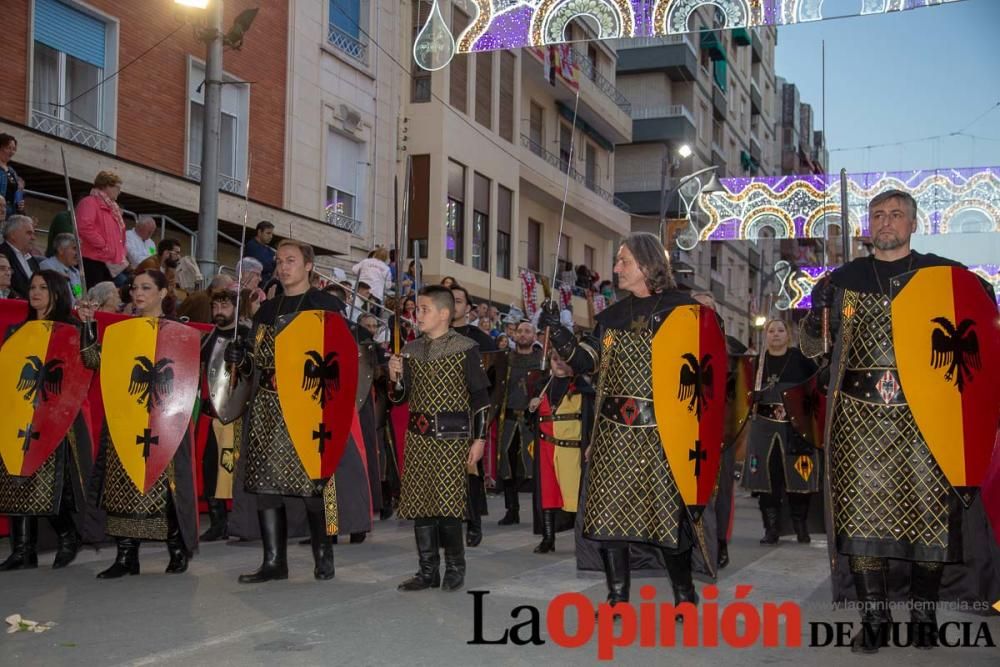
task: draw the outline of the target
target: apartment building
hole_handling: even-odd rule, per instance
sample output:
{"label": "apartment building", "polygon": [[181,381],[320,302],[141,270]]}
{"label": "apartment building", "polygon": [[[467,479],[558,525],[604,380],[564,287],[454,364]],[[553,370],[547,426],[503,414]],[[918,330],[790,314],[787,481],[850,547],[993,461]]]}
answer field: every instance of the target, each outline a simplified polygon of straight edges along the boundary
{"label": "apartment building", "polygon": [[[657,232],[661,207],[662,183],[669,193],[684,176],[713,165],[719,178],[761,176],[778,172],[781,155],[775,152],[778,111],[776,107],[774,57],[777,35],[774,27],[724,30],[724,17],[713,7],[700,8],[692,20],[699,33],[618,41],[618,87],[632,103],[633,142],[616,147],[616,193],[632,209],[632,229]],[[760,294],[771,289],[768,280],[775,248],[772,242],[727,242],[702,242],[689,253],[675,248],[671,252],[680,283],[692,289],[712,291],[717,301],[728,333],[749,343],[753,318],[761,308]],[[665,209],[669,218],[681,215],[676,196],[667,196]],[[682,144],[692,148],[692,155],[684,160],[676,154]]]}
{"label": "apartment building", "polygon": [[[75,199],[87,194],[96,172],[111,169],[125,179],[119,202],[129,214],[153,214],[161,220],[166,234],[179,239],[188,251],[197,243],[205,45],[198,36],[208,23],[205,10],[187,8],[169,1],[120,3],[113,0],[10,0],[4,3],[5,25],[11,38],[5,42],[6,78],[5,94],[0,96],[0,131],[12,133],[20,142],[14,165],[26,181],[28,210],[44,229],[53,215],[66,206],[60,149],[64,150]],[[325,2],[295,3],[296,15],[289,17],[289,3],[256,3],[249,0],[227,0],[222,23],[225,33],[244,9],[260,7],[239,48],[226,48],[223,61],[222,120],[219,184],[219,261],[230,266],[235,261],[246,190],[249,182],[249,223],[272,219],[280,236],[290,236],[312,243],[321,253],[346,253],[352,244],[351,232],[328,222],[321,196],[311,208],[291,185],[305,181],[298,164],[286,163],[293,122],[286,117],[293,59],[290,55],[290,22],[301,28],[303,12],[312,11],[315,24],[329,25],[329,10]],[[325,35],[311,44],[316,51],[329,41]]]}
{"label": "apartment building", "polygon": [[[432,72],[415,69],[406,95],[401,130],[401,154],[410,157],[412,168],[410,241],[419,243],[425,283],[452,276],[478,299],[488,298],[499,304],[522,304],[521,271],[549,277],[583,263],[603,277],[610,277],[616,241],[630,231],[630,215],[615,195],[615,151],[633,138],[629,101],[615,86],[616,52],[608,43],[593,41],[538,49],[505,50],[457,55],[446,68]],[[402,5],[410,17],[412,29],[402,45],[407,54],[432,5],[425,0],[409,0]],[[457,36],[474,15],[468,2],[442,2],[442,14]],[[591,325],[584,299],[573,297],[573,314],[578,324]],[[584,23],[572,25],[576,40],[592,34]],[[405,179],[406,159],[400,161],[400,183]],[[560,218],[564,218],[562,243],[558,241]]]}

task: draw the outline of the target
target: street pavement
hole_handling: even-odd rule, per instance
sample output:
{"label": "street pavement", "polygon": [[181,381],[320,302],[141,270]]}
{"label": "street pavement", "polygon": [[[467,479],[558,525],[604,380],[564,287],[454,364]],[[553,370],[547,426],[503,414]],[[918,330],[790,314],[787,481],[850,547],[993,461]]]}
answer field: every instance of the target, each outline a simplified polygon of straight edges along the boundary
{"label": "street pavement", "polygon": [[[52,553],[41,553],[39,570],[0,574],[0,615],[18,613],[28,619],[57,625],[42,633],[0,634],[0,666],[116,665],[413,665],[572,665],[609,664],[598,659],[598,633],[577,649],[556,645],[546,625],[546,607],[560,593],[579,592],[595,603],[604,599],[605,587],[601,573],[575,571],[571,534],[559,534],[555,554],[533,555],[538,539],[527,524],[501,528],[502,498],[490,497],[490,515],[484,519],[485,539],[480,547],[467,550],[468,572],[465,591],[450,593],[432,590],[414,593],[398,593],[395,586],[417,569],[411,523],[394,519],[378,523],[364,544],[336,546],[336,579],[324,583],[313,580],[310,548],[290,541],[290,580],[253,586],[237,584],[237,574],[257,567],[261,555],[259,543],[205,543],[184,575],[164,575],[167,557],[163,544],[144,544],[141,553],[142,575],[101,582],[94,576],[113,561],[114,548],[84,551],[68,569],[51,571]],[[737,584],[753,585],[745,601],[760,610],[766,602],[796,601],[802,609],[802,648],[767,648],[760,638],[747,648],[730,647],[720,630],[719,647],[643,647],[638,644],[613,650],[614,664],[714,666],[781,665],[880,665],[988,667],[1000,666],[1000,648],[972,647],[932,649],[886,648],[874,656],[853,655],[848,648],[809,647],[810,621],[856,622],[856,611],[830,609],[827,548],[822,535],[806,546],[786,537],[777,548],[758,545],[761,529],[755,501],[738,491],[731,562],[717,580],[719,613],[734,599]],[[482,638],[495,641],[508,628],[530,618],[523,608],[513,620],[510,613],[521,604],[539,608],[539,644],[468,645],[474,636],[474,598],[468,590],[490,591],[482,599]],[[938,620],[973,623],[973,636],[984,621],[994,641],[1000,644],[1000,618],[941,610]],[[668,581],[660,578],[634,578],[632,600],[638,607],[640,586],[655,585],[657,602],[673,602]],[[575,611],[567,613],[566,632],[573,636],[577,627]],[[4,539],[0,559],[10,549]]]}

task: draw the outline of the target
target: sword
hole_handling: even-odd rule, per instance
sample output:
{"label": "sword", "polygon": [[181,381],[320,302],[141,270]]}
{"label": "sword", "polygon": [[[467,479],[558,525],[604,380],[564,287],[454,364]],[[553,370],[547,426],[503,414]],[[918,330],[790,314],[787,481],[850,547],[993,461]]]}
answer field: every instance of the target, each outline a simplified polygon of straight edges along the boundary
{"label": "sword", "polygon": [[[566,176],[564,186],[564,192],[562,200],[558,233],[551,285],[550,289],[556,287],[556,278],[559,266],[559,254],[562,240],[570,177],[572,171],[575,146],[575,131],[576,127],[580,92],[578,87],[574,105],[573,118],[567,163]],[[546,327],[543,339],[543,353],[540,367],[542,371],[546,370],[550,341],[550,328]]]}
{"label": "sword", "polygon": [[[234,342],[240,345],[239,328],[239,318],[242,287],[243,267],[248,220],[249,190],[252,159],[252,155],[248,155],[247,176],[245,185],[244,206],[244,212],[241,236],[239,259],[237,266],[236,300],[234,306],[234,317],[236,325],[234,333]],[[238,372],[237,374],[236,364],[230,363],[228,366],[231,388],[236,388]]]}
{"label": "sword", "polygon": [[[397,278],[400,274],[399,267],[406,267],[406,247],[408,240],[409,206],[410,192],[412,177],[412,162],[411,157],[407,155],[405,168],[406,172],[403,192],[402,215],[398,220],[397,252],[396,256]],[[398,296],[395,309],[393,350],[395,355],[399,355],[402,347],[401,334],[401,324],[403,309],[403,299],[397,285]],[[396,391],[400,394],[403,390],[402,376],[396,381]],[[398,193],[398,187],[394,190]]]}
{"label": "sword", "polygon": [[64,180],[67,196],[67,204],[71,219],[74,234],[77,246],[77,260],[82,294],[81,299],[88,292],[83,263],[82,249],[73,199],[70,180],[68,172],[64,148],[60,147],[64,176]]}

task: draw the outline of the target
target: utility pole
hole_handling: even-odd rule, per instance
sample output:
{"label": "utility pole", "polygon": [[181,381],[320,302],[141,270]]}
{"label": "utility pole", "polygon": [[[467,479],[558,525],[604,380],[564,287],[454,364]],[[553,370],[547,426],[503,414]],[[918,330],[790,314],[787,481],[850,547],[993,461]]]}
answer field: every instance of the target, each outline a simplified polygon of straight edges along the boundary
{"label": "utility pole", "polygon": [[202,274],[208,279],[216,274],[218,236],[219,160],[221,125],[221,99],[223,47],[222,21],[223,17],[223,0],[212,0],[207,8],[208,26],[201,36],[206,45],[201,166],[197,258]]}

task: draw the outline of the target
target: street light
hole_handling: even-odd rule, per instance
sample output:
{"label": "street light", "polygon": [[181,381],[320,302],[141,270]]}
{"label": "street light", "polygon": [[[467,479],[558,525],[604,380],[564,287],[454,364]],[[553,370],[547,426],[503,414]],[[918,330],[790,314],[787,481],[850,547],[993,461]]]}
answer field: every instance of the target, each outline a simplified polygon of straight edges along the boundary
{"label": "street light", "polygon": [[753,323],[755,327],[760,328],[764,326],[767,321],[767,317],[762,314],[758,314],[754,319]]}
{"label": "street light", "polygon": [[209,0],[174,0],[176,4],[189,7],[200,9],[206,9],[209,3]]}
{"label": "street light", "polygon": [[679,147],[677,152],[680,157],[685,159],[689,157],[693,154],[693,150],[691,148],[688,144],[684,144]]}

